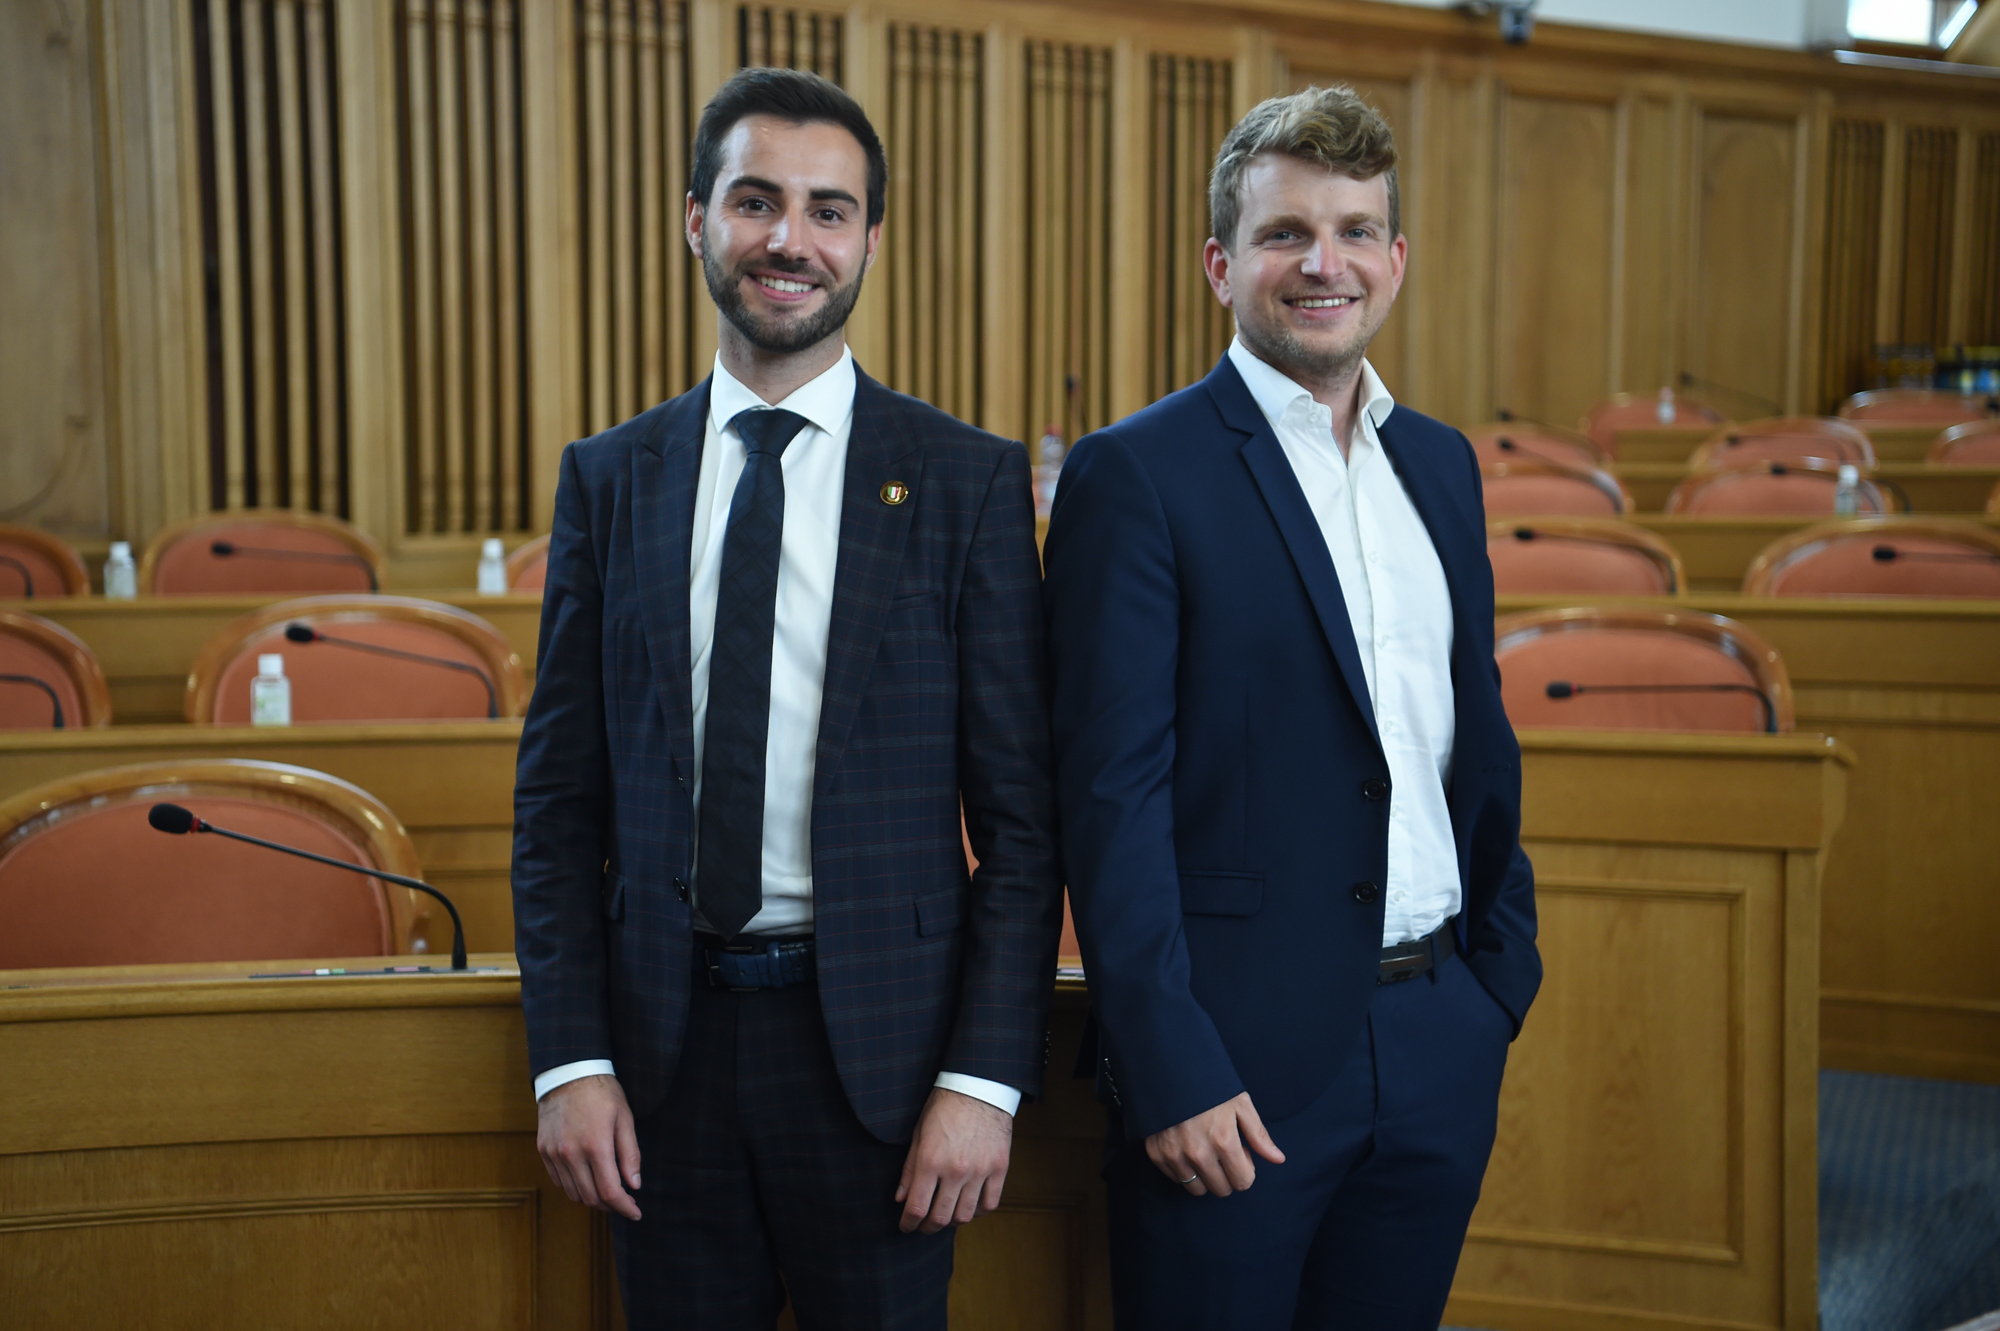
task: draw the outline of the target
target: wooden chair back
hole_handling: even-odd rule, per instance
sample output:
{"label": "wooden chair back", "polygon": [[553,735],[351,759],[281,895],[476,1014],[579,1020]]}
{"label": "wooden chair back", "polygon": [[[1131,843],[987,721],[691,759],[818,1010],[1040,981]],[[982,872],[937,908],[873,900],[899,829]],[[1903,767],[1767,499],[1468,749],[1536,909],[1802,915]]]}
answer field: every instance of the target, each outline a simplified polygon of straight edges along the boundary
{"label": "wooden chair back", "polygon": [[139,591],[152,594],[365,593],[380,589],[385,558],[374,542],[352,525],[328,515],[287,510],[247,509],[210,513],[166,527],[147,544],[138,569]]}
{"label": "wooden chair back", "polygon": [[1523,516],[1615,517],[1633,510],[1632,497],[1615,476],[1600,468],[1573,468],[1534,462],[1507,462],[1482,466],[1485,511],[1489,518]]}
{"label": "wooden chair back", "polygon": [[[1752,463],[1694,473],[1669,494],[1665,513],[1709,517],[1807,515],[1834,515],[1839,466],[1808,459],[1807,461]],[[1894,512],[1901,506],[1869,475],[1860,478],[1858,501],[1862,513]]]}
{"label": "wooden chair back", "polygon": [[1682,564],[1676,552],[1658,534],[1619,519],[1570,518],[1490,519],[1487,529],[1488,551],[1497,593],[1506,594],[1678,595],[1685,585]]}
{"label": "wooden chair back", "polygon": [[0,609],[0,730],[94,728],[111,724],[111,708],[106,676],[94,653],[80,638],[58,623],[30,614]]}
{"label": "wooden chair back", "polygon": [[40,599],[88,595],[91,591],[87,568],[78,552],[61,538],[29,526],[0,524],[0,599]]}
{"label": "wooden chair back", "polygon": [[1774,418],[1727,427],[1703,443],[1689,459],[1690,470],[1709,470],[1755,462],[1820,460],[1853,464],[1871,471],[1878,462],[1870,439],[1851,424],[1830,418]]}
{"label": "wooden chair back", "polygon": [[1980,524],[1946,519],[1902,517],[1843,518],[1782,536],[1761,551],[1745,574],[1742,591],[1748,595],[1811,597],[1943,597],[2000,600],[2000,536]]}

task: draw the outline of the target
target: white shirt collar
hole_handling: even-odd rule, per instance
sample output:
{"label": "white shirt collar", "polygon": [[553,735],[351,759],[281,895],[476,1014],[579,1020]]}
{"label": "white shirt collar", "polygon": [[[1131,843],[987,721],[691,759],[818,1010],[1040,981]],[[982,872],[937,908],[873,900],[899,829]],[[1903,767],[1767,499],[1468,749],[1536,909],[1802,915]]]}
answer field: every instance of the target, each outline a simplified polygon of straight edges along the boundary
{"label": "white shirt collar", "polygon": [[[851,350],[844,347],[839,359],[823,373],[798,388],[775,406],[795,412],[826,434],[836,435],[852,415],[857,379]],[[770,406],[725,369],[718,354],[711,377],[710,427],[718,437],[738,414],[746,410]]]}
{"label": "white shirt collar", "polygon": [[[1314,400],[1308,390],[1249,350],[1238,337],[1233,337],[1227,354],[1268,422],[1276,429],[1289,410],[1302,401],[1311,404]],[[1377,432],[1396,407],[1395,400],[1365,357],[1362,362],[1359,389],[1362,415]]]}

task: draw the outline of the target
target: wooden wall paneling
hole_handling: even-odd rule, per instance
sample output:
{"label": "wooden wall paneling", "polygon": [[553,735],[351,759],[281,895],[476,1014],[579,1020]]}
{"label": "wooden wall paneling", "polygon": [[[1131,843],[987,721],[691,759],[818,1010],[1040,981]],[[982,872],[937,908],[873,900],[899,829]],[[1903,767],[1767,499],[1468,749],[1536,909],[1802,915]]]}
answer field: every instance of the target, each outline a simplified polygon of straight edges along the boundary
{"label": "wooden wall paneling", "polygon": [[1233,325],[1228,312],[1216,301],[1205,276],[1200,255],[1208,237],[1207,172],[1222,138],[1234,121],[1230,114],[1231,65],[1226,61],[1157,53],[1151,57],[1147,73],[1151,92],[1150,242],[1146,397],[1149,401],[1202,379],[1227,347]]}
{"label": "wooden wall paneling", "polygon": [[[496,529],[495,327],[497,315],[494,264],[494,204],[496,161],[493,151],[493,123],[510,111],[493,103],[491,70],[499,37],[493,18],[494,0],[463,0],[464,189],[466,208],[464,241],[466,362],[464,464],[469,472],[460,488],[461,522],[453,530],[481,532]],[[509,164],[497,163],[503,172]]]}
{"label": "wooden wall paneling", "polygon": [[285,353],[282,373],[284,426],[280,446],[281,482],[277,488],[280,506],[310,507],[312,467],[310,456],[309,377],[306,295],[310,289],[306,261],[302,115],[296,95],[303,91],[300,73],[300,22],[295,0],[271,0],[271,32],[275,63],[276,112],[280,233],[278,237],[280,292],[284,294],[281,345]]}
{"label": "wooden wall paneling", "polygon": [[1799,265],[1802,249],[1801,165],[1804,148],[1802,118],[1752,106],[1708,103],[1696,105],[1695,148],[1699,184],[1691,199],[1689,367],[1698,377],[1728,385],[1744,396],[1792,404],[1798,382]]}
{"label": "wooden wall paneling", "polygon": [[[1605,390],[1652,393],[1662,385],[1675,385],[1678,371],[1672,315],[1680,281],[1676,220],[1681,213],[1681,172],[1677,170],[1678,127],[1672,89],[1657,82],[1628,87],[1619,100],[1616,205],[1618,219],[1618,287],[1614,294],[1616,343]],[[1555,423],[1571,425],[1575,418],[1565,417]]]}
{"label": "wooden wall paneling", "polygon": [[467,372],[466,303],[466,218],[472,207],[465,196],[465,155],[462,79],[465,17],[479,0],[433,0],[432,83],[435,96],[435,181],[410,181],[412,193],[431,187],[436,193],[438,277],[439,379],[433,390],[439,404],[439,436],[433,441],[416,441],[433,455],[442,490],[433,531],[457,532],[465,530],[465,381]]}
{"label": "wooden wall paneling", "polygon": [[1492,354],[1485,332],[1494,326],[1496,255],[1499,84],[1488,72],[1444,65],[1433,83],[1439,109],[1435,134],[1424,141],[1426,179],[1430,184],[1424,228],[1430,232],[1426,299],[1435,330],[1422,359],[1431,369],[1427,388],[1410,405],[1447,421],[1472,423],[1490,418],[1497,403]]}
{"label": "wooden wall paneling", "polygon": [[331,73],[333,54],[331,20],[325,0],[304,0],[301,11],[304,51],[306,162],[307,190],[312,201],[308,289],[315,293],[301,360],[309,361],[308,389],[310,422],[305,431],[310,439],[311,476],[308,506],[320,511],[347,512],[345,457],[342,441],[343,350],[336,294],[339,290],[336,172]]}
{"label": "wooden wall paneling", "polygon": [[1613,100],[1506,87],[1501,92],[1496,238],[1498,247],[1491,341],[1496,407],[1541,420],[1566,421],[1580,418],[1613,382],[1611,349],[1616,337],[1612,303],[1616,284],[1617,103]]}
{"label": "wooden wall paneling", "polygon": [[1899,340],[1915,344],[1939,344],[1948,340],[1950,262],[1953,245],[1951,231],[1954,217],[1958,135],[1954,129],[1935,125],[1912,125],[1905,127],[1905,175],[1900,185],[1904,198],[1904,232],[1900,258],[1903,269]]}
{"label": "wooden wall paneling", "polygon": [[402,208],[403,176],[398,152],[401,132],[397,16],[389,4],[338,4],[331,7],[338,64],[334,77],[340,197],[327,203],[327,225],[339,225],[342,281],[338,286],[345,380],[340,447],[344,451],[348,518],[385,541],[405,530],[404,513],[408,500],[404,464],[412,437],[406,408],[410,371],[405,361],[407,276]]}
{"label": "wooden wall paneling", "polygon": [[1986,345],[2000,343],[2000,248],[1989,240],[2000,233],[2000,131],[1978,133],[1967,194],[1969,216],[1965,225],[1966,262],[1959,285],[1967,297],[1961,328],[1966,341]]}
{"label": "wooden wall paneling", "polygon": [[1111,229],[1096,212],[1097,201],[1089,191],[1073,188],[1077,180],[1107,179],[1112,159],[1110,127],[1112,48],[1032,40],[1026,43],[1028,162],[1027,216],[1029,291],[1026,326],[1028,376],[1019,437],[1034,438],[1051,425],[1068,440],[1108,422],[1111,393],[1107,280],[1111,271]]}
{"label": "wooden wall paneling", "polygon": [[1821,282],[1824,299],[1820,324],[1820,395],[1810,406],[1816,411],[1831,411],[1840,399],[1864,385],[1867,359],[1874,344],[1878,271],[1882,256],[1880,240],[1884,132],[1879,122],[1836,117],[1830,129],[1827,158],[1827,192],[1824,259]]}
{"label": "wooden wall paneling", "polygon": [[[583,265],[578,58],[582,21],[574,4],[528,3],[520,8],[520,106],[522,323],[519,340],[524,411],[525,529],[539,531],[549,528],[561,449],[584,432],[586,417],[584,315],[580,273]],[[676,193],[665,224],[678,241],[681,214]]]}
{"label": "wooden wall paneling", "polygon": [[1900,336],[1904,266],[1895,260],[1903,248],[1907,200],[1902,185],[1907,169],[1907,146],[1906,125],[1899,117],[1892,115],[1883,120],[1884,138],[1883,188],[1878,204],[1881,213],[1880,234],[1882,252],[1885,257],[1877,272],[1876,318],[1875,341],[1882,344],[1894,344]]}
{"label": "wooden wall paneling", "polygon": [[246,459],[247,499],[258,506],[284,506],[279,467],[280,437],[278,358],[284,348],[275,313],[280,291],[273,239],[273,183],[271,179],[271,119],[286,90],[272,86],[266,77],[268,5],[265,0],[238,0],[236,36],[238,42],[242,149],[238,167],[245,213],[245,273],[248,301],[247,339],[250,386],[248,455]]}
{"label": "wooden wall paneling", "polygon": [[440,296],[442,259],[438,248],[439,226],[435,213],[439,200],[432,183],[437,179],[437,97],[432,81],[437,62],[433,49],[435,32],[429,0],[405,0],[404,82],[406,101],[401,123],[406,136],[405,245],[408,280],[411,359],[407,369],[410,399],[405,519],[415,532],[440,531],[442,485],[434,447],[442,432],[440,389],[443,378],[444,356]]}
{"label": "wooden wall paneling", "polygon": [[[1152,51],[1128,34],[1113,45],[1111,77],[1111,118],[1117,129],[1110,147],[1110,164],[1101,212],[1113,235],[1130,239],[1146,255],[1156,254],[1166,222],[1154,206],[1154,140],[1157,90],[1151,78]],[[1145,262],[1116,264],[1106,276],[1109,341],[1106,364],[1110,392],[1106,415],[1115,421],[1150,404],[1162,332],[1153,316],[1153,265],[1150,257]]]}
{"label": "wooden wall paneling", "polygon": [[616,399],[615,367],[612,349],[614,294],[612,287],[612,207],[608,195],[614,126],[609,101],[608,9],[606,0],[583,0],[579,10],[581,120],[585,135],[582,153],[581,206],[584,238],[582,280],[586,334],[585,358],[588,392],[588,414],[579,433],[596,433],[622,420]]}
{"label": "wooden wall paneling", "polygon": [[[492,38],[491,97],[492,101],[493,219],[491,269],[494,298],[493,362],[487,391],[492,395],[493,442],[498,451],[492,517],[482,530],[534,531],[522,490],[527,463],[524,436],[528,411],[522,380],[521,333],[525,312],[525,294],[521,286],[522,178],[519,124],[522,104],[518,71],[521,32],[513,0],[492,0],[490,19]],[[475,430],[475,439],[488,438]]]}
{"label": "wooden wall paneling", "polygon": [[[987,204],[984,220],[987,260],[980,273],[981,318],[978,324],[983,377],[976,423],[991,431],[1033,443],[1025,431],[1027,318],[1026,287],[1033,280],[1028,257],[1029,214],[1021,205],[1028,178],[1028,46],[1019,31],[997,22],[983,30],[980,187]],[[1119,222],[1120,190],[1114,189],[1111,207],[1114,230]]]}
{"label": "wooden wall paneling", "polygon": [[220,398],[219,437],[211,447],[222,455],[207,507],[243,507],[249,503],[244,467],[247,434],[240,232],[237,217],[240,195],[237,179],[233,58],[231,52],[233,0],[209,0],[204,12],[207,23],[206,69],[208,137],[203,149],[211,164],[205,178],[212,182],[205,222],[206,249],[213,251],[214,319],[209,342],[215,350],[209,366],[212,398]]}

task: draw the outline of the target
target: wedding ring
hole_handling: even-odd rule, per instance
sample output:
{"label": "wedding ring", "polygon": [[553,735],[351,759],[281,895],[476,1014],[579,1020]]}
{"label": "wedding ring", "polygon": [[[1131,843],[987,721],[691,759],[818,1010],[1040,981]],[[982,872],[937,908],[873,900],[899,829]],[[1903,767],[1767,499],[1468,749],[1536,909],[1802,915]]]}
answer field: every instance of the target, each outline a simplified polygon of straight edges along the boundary
{"label": "wedding ring", "polygon": [[1192,1175],[1187,1178],[1179,1181],[1179,1186],[1185,1186],[1194,1183],[1198,1180],[1199,1175]]}

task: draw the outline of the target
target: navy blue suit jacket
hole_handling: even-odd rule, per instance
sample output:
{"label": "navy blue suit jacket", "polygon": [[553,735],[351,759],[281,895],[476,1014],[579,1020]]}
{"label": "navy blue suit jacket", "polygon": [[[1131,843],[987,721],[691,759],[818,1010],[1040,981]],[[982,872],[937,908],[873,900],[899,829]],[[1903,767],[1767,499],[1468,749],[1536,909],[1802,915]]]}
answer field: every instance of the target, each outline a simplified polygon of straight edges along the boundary
{"label": "navy blue suit jacket", "polygon": [[[1060,910],[1055,860],[1038,557],[1025,451],[857,374],[812,802],[812,855],[819,994],[842,1086],[861,1121],[881,1140],[904,1140],[941,1068],[1038,1091]],[[580,1059],[612,1058],[635,1114],[657,1107],[675,1075],[693,977],[690,910],[694,826],[689,574],[693,510],[709,400],[708,383],[565,451],[555,504],[535,687],[518,754],[513,877],[517,946],[533,1073]],[[969,878],[960,833],[960,799],[980,870]],[[909,487],[909,499],[891,505],[881,495],[889,481]]]}
{"label": "navy blue suit jacket", "polygon": [[[1367,1009],[1382,944],[1389,808],[1388,774],[1336,570],[1300,485],[1254,398],[1226,357],[1205,380],[1081,441],[1067,457],[1045,549],[1059,796],[1065,863],[1107,1078],[1132,1136],[1149,1135],[1248,1091],[1266,1123],[1305,1107],[1327,1083]],[[1399,406],[1378,433],[1431,537],[1451,588],[1456,732],[1448,800],[1464,892],[1460,937],[1473,972],[1519,1025],[1540,982],[1530,867],[1518,844],[1520,752],[1502,708],[1493,656],[1493,595],[1476,458],[1459,432]]]}

